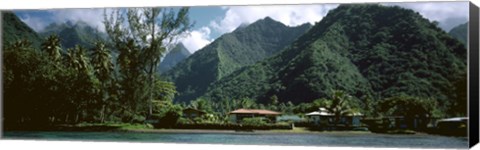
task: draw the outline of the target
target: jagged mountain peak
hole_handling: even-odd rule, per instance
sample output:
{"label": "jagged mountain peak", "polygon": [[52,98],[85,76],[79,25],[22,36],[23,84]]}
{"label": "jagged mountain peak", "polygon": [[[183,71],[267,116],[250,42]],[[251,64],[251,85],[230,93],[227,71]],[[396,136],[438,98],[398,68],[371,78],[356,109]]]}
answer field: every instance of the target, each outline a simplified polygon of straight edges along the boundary
{"label": "jagged mountain peak", "polygon": [[96,28],[91,26],[87,23],[81,20],[77,21],[68,20],[63,23],[58,23],[54,22],[47,26],[40,34],[45,37],[53,34],[57,34],[61,40],[61,44],[63,48],[71,48],[75,46],[75,45],[79,45],[83,46],[87,48],[91,48],[96,41],[101,40],[105,40],[107,36],[105,33],[99,32]]}
{"label": "jagged mountain peak", "polygon": [[190,56],[191,54],[185,46],[181,42],[177,44],[176,44],[174,48],[167,53],[160,64],[158,69],[160,73],[163,73],[169,70],[175,66],[177,64]]}
{"label": "jagged mountain peak", "polygon": [[270,18],[261,19],[242,28],[239,28],[233,32],[222,35],[210,44],[199,50],[164,74],[167,78],[176,83],[177,89],[181,95],[176,99],[179,101],[189,101],[194,99],[203,93],[209,84],[223,77],[244,66],[249,65],[278,53],[294,40],[308,30],[305,26],[301,27],[288,27],[281,23]]}

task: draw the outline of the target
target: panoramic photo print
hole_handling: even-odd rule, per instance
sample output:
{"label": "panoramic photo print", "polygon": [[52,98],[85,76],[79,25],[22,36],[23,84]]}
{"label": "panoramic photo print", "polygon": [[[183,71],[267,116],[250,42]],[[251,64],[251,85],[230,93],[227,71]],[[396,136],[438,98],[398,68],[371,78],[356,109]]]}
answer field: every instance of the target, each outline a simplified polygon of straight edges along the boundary
{"label": "panoramic photo print", "polygon": [[467,59],[469,2],[418,2],[413,3],[317,4],[287,5],[216,6],[120,8],[17,10],[1,11],[2,35],[3,139],[70,141],[101,141],[248,145],[326,146],[419,148],[468,148],[467,77]]}

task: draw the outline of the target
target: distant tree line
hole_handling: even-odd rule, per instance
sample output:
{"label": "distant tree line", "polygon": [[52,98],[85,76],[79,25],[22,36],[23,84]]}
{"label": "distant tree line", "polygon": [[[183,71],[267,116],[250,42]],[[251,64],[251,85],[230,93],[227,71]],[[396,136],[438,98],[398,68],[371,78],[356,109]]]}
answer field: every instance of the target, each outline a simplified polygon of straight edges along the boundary
{"label": "distant tree line", "polygon": [[285,115],[297,115],[301,117],[306,117],[305,114],[310,112],[319,111],[319,108],[324,108],[331,113],[335,115],[335,122],[338,123],[342,117],[353,113],[360,114],[367,118],[379,118],[389,116],[404,116],[408,118],[422,117],[437,118],[445,117],[447,114],[440,109],[437,100],[430,98],[415,97],[402,94],[384,99],[379,100],[375,100],[371,97],[367,97],[357,98],[342,90],[332,90],[332,94],[326,97],[319,98],[311,102],[307,102],[296,104],[291,103],[293,102],[279,102],[277,96],[271,96],[269,102],[265,103],[258,103],[253,99],[247,98],[227,100],[216,102],[203,98],[199,98],[190,102],[189,104],[183,103],[180,105],[184,108],[192,108],[204,111],[212,117],[200,117],[192,121],[199,123],[224,123],[228,122],[228,112],[238,109],[266,109],[280,112]]}

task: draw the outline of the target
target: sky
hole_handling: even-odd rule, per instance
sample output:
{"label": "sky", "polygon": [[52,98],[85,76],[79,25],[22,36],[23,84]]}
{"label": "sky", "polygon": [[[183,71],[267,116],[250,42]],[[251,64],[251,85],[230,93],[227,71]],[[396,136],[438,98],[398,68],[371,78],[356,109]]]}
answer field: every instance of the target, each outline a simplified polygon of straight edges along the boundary
{"label": "sky", "polygon": [[[307,23],[313,24],[319,21],[331,10],[339,6],[336,4],[319,4],[311,5],[273,5],[251,6],[195,6],[190,8],[189,18],[194,22],[194,27],[190,30],[188,35],[180,40],[190,52],[194,52],[207,45],[223,34],[233,31],[242,24],[249,24],[268,16],[275,20],[279,21],[288,26],[295,26]],[[36,31],[40,32],[48,25],[52,23],[62,23],[68,21],[83,21],[96,28],[100,31],[104,33],[103,22],[103,15],[104,9],[48,9],[46,10],[16,10],[15,12],[22,20]],[[448,31],[455,26],[464,23],[468,21],[468,2],[422,2],[420,3],[384,3],[381,5],[394,5],[414,10],[418,12],[423,16],[432,21],[438,21],[441,28]]]}

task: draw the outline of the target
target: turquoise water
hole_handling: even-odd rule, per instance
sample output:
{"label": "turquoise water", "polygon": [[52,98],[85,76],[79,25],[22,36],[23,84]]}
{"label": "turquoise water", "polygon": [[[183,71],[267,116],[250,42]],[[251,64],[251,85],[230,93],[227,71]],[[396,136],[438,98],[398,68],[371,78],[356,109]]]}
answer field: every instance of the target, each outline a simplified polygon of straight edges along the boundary
{"label": "turquoise water", "polygon": [[306,146],[348,146],[371,147],[381,147],[424,148],[468,148],[468,139],[459,137],[451,137],[431,135],[397,135],[375,134],[285,134],[272,134],[250,133],[142,133],[120,132],[4,132],[3,139],[26,139],[49,140],[55,140],[60,141],[64,140],[73,141],[110,141],[133,142],[147,142],[170,143],[186,143],[209,144],[228,144],[251,145],[283,145]]}

